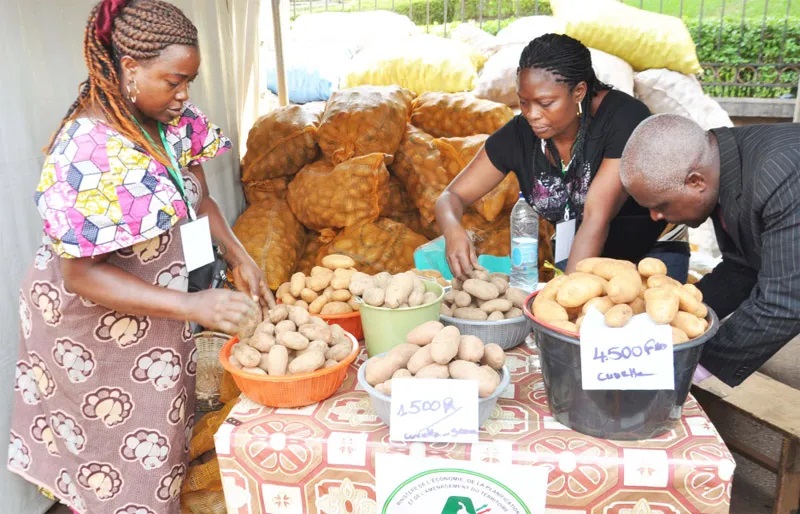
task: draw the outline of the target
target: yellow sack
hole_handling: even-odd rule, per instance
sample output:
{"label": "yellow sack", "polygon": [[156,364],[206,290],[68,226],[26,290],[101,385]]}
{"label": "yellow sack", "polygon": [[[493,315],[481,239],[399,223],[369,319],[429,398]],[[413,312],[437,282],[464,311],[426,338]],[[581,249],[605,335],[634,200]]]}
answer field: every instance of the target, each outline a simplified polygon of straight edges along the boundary
{"label": "yellow sack", "polygon": [[411,120],[412,125],[435,137],[464,137],[479,134],[491,134],[501,127],[513,117],[513,112],[510,107],[490,100],[480,99],[469,93],[425,93],[414,99]]}
{"label": "yellow sack", "polygon": [[472,50],[468,45],[451,39],[426,34],[411,36],[404,39],[378,40],[357,54],[352,60],[349,73],[343,78],[344,87],[351,87],[363,85],[397,85],[418,93],[430,91],[455,92],[472,90],[478,78],[477,70],[485,61],[485,57]]}
{"label": "yellow sack", "polygon": [[255,181],[243,182],[244,194],[248,205],[257,203],[268,202],[278,200],[285,200],[288,186],[288,177],[281,177],[279,178]]}
{"label": "yellow sack", "polygon": [[324,255],[319,255],[325,243],[330,241],[328,240],[324,242],[322,236],[316,232],[312,232],[307,235],[307,241],[304,249],[296,267],[296,271],[302,272],[307,276],[309,275],[313,267],[320,264],[321,260]]}
{"label": "yellow sack", "polygon": [[386,218],[381,218],[375,221],[349,226],[339,233],[325,249],[326,254],[342,254],[347,255],[354,259],[358,270],[370,274],[386,271],[395,274],[414,268],[414,261],[413,254],[416,248],[429,241],[423,236],[414,232],[399,222]]}
{"label": "yellow sack", "polygon": [[437,147],[433,137],[414,127],[409,125],[398,149],[391,167],[393,172],[403,184],[409,196],[419,210],[421,220],[423,224],[433,224],[435,220],[435,203],[444,189],[457,174],[461,170],[454,167],[448,169],[445,165],[441,152]]}
{"label": "yellow sack", "polygon": [[333,168],[325,162],[319,161],[307,166],[299,172],[289,185],[288,200],[290,207],[300,221],[308,228],[319,231],[325,228],[341,228],[363,221],[371,221],[378,218],[388,199],[388,188],[389,174],[385,164],[387,156],[379,152],[344,161]]}
{"label": "yellow sack", "polygon": [[238,218],[233,227],[233,231],[250,255],[264,272],[269,287],[274,291],[284,282],[289,280],[305,241],[305,232],[303,227],[294,215],[285,201],[277,200],[252,205]]}
{"label": "yellow sack", "polygon": [[566,34],[578,39],[585,45],[621,57],[637,71],[654,68],[666,68],[686,74],[696,74],[702,70],[697,57],[695,45],[687,28],[680,18],[639,9],[614,0],[551,0],[550,4],[554,14],[566,24]]}
{"label": "yellow sack", "polygon": [[249,132],[247,142],[247,149],[242,162],[242,181],[248,182],[293,175],[305,165],[313,161],[319,155],[319,148],[316,141],[317,126],[320,121],[319,109],[295,105],[281,107],[258,119]]}
{"label": "yellow sack", "polygon": [[326,159],[335,165],[356,157],[374,153],[382,153],[393,155],[403,135],[408,118],[413,94],[409,91],[396,86],[362,86],[336,92],[329,98],[317,134],[320,147]]}

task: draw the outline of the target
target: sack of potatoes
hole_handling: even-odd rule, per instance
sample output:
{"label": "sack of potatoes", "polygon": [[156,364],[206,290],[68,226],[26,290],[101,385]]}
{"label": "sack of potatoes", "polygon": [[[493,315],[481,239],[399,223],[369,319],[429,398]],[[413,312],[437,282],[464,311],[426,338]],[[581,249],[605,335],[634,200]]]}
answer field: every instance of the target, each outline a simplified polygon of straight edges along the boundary
{"label": "sack of potatoes", "polygon": [[350,355],[353,350],[353,341],[339,325],[330,325],[324,320],[310,314],[305,308],[294,305],[281,304],[265,312],[262,320],[258,317],[253,317],[241,326],[238,333],[239,342],[233,346],[229,359],[231,365],[245,373],[264,376],[281,376],[307,373],[336,365]]}
{"label": "sack of potatoes", "polygon": [[461,335],[457,327],[445,326],[440,321],[430,321],[420,325],[408,333],[406,343],[396,346],[384,355],[370,358],[365,364],[365,378],[368,384],[383,394],[391,395],[392,381],[399,378],[465,379],[479,381],[479,398],[491,396],[501,383],[500,371],[505,364],[506,356],[503,350],[499,345],[492,343],[484,345],[480,338],[472,335]]}
{"label": "sack of potatoes", "polygon": [[706,331],[708,310],[699,289],[691,284],[682,284],[667,276],[667,267],[661,260],[654,258],[643,258],[637,265],[628,261],[597,257],[582,260],[577,264],[575,272],[552,279],[535,297],[531,310],[534,318],[566,332],[579,333],[584,316],[590,307],[594,307],[604,315],[606,325],[610,327],[624,327],[634,315],[645,313],[657,324],[667,324],[672,327],[674,344],[679,344],[697,338]]}
{"label": "sack of potatoes", "polygon": [[528,294],[523,290],[509,286],[509,276],[503,273],[490,273],[480,268],[470,271],[469,278],[465,280],[453,279],[451,283],[452,287],[445,295],[440,310],[441,315],[465,320],[478,321],[496,321],[523,317],[523,304]]}
{"label": "sack of potatoes", "polygon": [[308,276],[301,272],[297,272],[292,275],[289,282],[282,283],[276,291],[276,299],[284,304],[301,307],[308,310],[310,314],[328,315],[352,313],[359,310],[359,305],[350,290],[351,283],[357,272],[355,268],[355,261],[349,256],[338,254],[331,254],[324,257],[321,262],[321,266],[314,266]]}

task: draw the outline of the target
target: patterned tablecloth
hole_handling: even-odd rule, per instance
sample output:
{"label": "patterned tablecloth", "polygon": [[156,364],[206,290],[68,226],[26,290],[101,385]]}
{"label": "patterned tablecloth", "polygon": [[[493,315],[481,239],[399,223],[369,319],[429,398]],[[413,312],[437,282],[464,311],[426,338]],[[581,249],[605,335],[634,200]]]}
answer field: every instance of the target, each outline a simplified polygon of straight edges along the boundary
{"label": "patterned tablecloth", "polygon": [[582,435],[559,424],[551,417],[536,354],[523,346],[510,352],[507,365],[512,375],[512,383],[503,394],[491,419],[482,427],[479,443],[470,444],[389,442],[389,429],[376,417],[366,393],[358,388],[355,374],[365,357],[363,353],[353,364],[341,389],[329,400],[301,409],[269,409],[242,397],[216,435],[215,442],[229,513],[310,514],[376,513],[375,454],[381,452],[486,462],[548,467],[547,514],[639,514],[728,513],[734,461],[710,421],[694,399],[690,397],[674,430],[656,439],[636,442],[615,442]]}

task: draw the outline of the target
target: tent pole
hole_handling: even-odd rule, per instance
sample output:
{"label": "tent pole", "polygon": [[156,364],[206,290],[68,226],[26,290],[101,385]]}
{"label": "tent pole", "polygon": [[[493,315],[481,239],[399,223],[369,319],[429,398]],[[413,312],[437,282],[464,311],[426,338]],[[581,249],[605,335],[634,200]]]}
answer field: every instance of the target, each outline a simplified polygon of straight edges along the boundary
{"label": "tent pole", "polygon": [[280,6],[280,0],[271,0],[272,8],[272,13],[273,29],[276,59],[276,74],[278,94],[279,105],[284,106],[288,105],[288,90],[285,71],[283,45],[283,41],[281,29]]}

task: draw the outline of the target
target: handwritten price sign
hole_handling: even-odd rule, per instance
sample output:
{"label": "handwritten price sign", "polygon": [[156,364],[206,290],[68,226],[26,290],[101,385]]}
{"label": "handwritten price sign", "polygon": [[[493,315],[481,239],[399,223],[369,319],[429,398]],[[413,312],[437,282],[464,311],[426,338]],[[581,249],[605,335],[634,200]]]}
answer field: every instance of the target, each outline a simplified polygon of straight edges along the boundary
{"label": "handwritten price sign", "polygon": [[645,314],[634,316],[626,326],[621,328],[606,327],[603,315],[595,309],[589,309],[582,324],[580,337],[581,355],[582,385],[584,390],[674,390],[674,370],[672,336],[671,328],[667,325],[657,325]]}
{"label": "handwritten price sign", "polygon": [[397,441],[447,442],[474,442],[478,440],[478,382],[467,380],[439,379],[399,379],[392,382],[390,429],[390,440]]}

